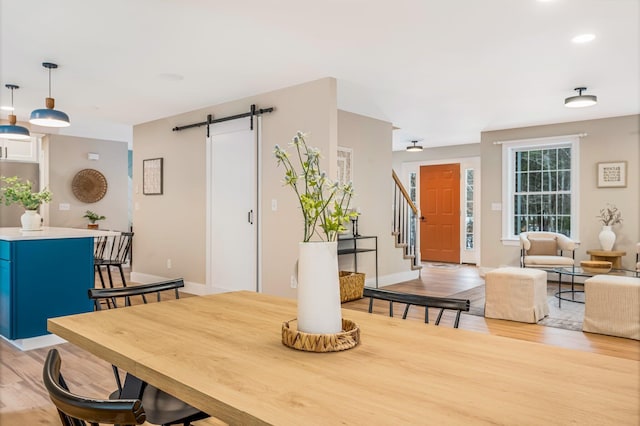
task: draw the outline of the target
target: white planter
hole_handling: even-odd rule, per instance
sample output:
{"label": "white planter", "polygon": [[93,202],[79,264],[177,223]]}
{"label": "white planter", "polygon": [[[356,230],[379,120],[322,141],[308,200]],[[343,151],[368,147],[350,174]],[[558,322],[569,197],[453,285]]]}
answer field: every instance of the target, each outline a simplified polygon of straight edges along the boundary
{"label": "white planter", "polygon": [[22,230],[29,231],[33,231],[40,230],[42,225],[41,217],[36,210],[25,210],[25,213],[21,216],[21,220]]}
{"label": "white planter", "polygon": [[603,226],[601,231],[598,236],[602,250],[611,251],[614,245],[616,238],[615,233],[611,230],[611,226]]}
{"label": "white planter", "polygon": [[342,331],[342,323],[340,297],[340,289],[338,271],[337,242],[303,242],[299,244],[297,299],[297,314],[298,330],[306,333],[321,334],[333,334]]}

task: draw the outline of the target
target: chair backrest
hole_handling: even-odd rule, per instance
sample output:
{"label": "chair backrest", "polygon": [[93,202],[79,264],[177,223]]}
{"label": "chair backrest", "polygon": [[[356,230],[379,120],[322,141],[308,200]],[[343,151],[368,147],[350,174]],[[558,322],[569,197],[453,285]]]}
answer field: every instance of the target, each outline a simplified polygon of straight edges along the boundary
{"label": "chair backrest", "polygon": [[174,299],[179,299],[179,294],[178,289],[184,287],[184,282],[182,278],[170,280],[161,282],[131,286],[112,288],[93,288],[88,290],[88,296],[94,303],[95,310],[102,310],[105,305],[109,309],[127,306],[131,306],[132,297],[139,296],[143,304],[148,302],[145,296],[156,292],[156,301],[161,302],[163,295],[173,295]]}
{"label": "chair backrest", "polygon": [[96,240],[94,254],[94,258],[113,263],[125,264],[129,258],[132,246],[133,232],[121,232],[120,235],[97,237]]}
{"label": "chair backrest", "polygon": [[[520,246],[521,250],[520,257],[520,266],[544,268],[567,266],[573,266],[575,258],[575,247],[576,243],[568,237],[559,233],[544,231],[528,231],[519,234]],[[572,257],[564,255],[568,251]]]}
{"label": "chair backrest", "polygon": [[57,408],[63,426],[85,426],[87,421],[90,425],[107,424],[116,424],[126,426],[143,424],[147,418],[140,399],[105,400],[83,397],[70,392],[60,372],[61,359],[57,349],[51,349],[46,358],[43,369],[43,382],[49,394],[51,400]]}
{"label": "chair backrest", "polygon": [[470,300],[461,299],[437,297],[395,292],[386,290],[365,288],[362,296],[370,298],[369,307],[369,313],[373,312],[373,299],[389,301],[389,316],[393,317],[393,302],[406,304],[402,318],[406,319],[409,309],[412,305],[425,307],[425,323],[429,323],[429,308],[440,309],[434,325],[439,325],[443,314],[445,310],[457,311],[454,323],[454,328],[458,328],[461,312],[468,312],[470,308]]}

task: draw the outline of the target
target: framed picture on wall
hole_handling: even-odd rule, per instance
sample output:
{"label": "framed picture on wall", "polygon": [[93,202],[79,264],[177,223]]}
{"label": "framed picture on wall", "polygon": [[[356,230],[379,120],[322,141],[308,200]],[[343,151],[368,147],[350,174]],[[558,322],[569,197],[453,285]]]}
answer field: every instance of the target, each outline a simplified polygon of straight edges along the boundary
{"label": "framed picture on wall", "polygon": [[153,159],[149,159],[143,160],[143,195],[161,195],[163,192],[163,158],[157,158]]}
{"label": "framed picture on wall", "polygon": [[599,188],[616,187],[626,187],[627,181],[626,167],[627,163],[626,161],[618,161],[616,162],[601,162],[597,164],[597,185]]}
{"label": "framed picture on wall", "polygon": [[349,148],[341,147],[337,147],[337,175],[336,179],[339,184],[343,185],[353,181],[353,150]]}

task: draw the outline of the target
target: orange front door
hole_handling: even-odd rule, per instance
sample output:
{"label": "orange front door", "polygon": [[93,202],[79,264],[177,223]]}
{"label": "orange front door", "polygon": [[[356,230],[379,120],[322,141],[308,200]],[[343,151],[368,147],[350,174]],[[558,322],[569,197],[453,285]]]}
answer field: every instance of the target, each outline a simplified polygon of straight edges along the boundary
{"label": "orange front door", "polygon": [[428,261],[460,263],[460,164],[443,164],[445,165],[420,166],[420,208],[421,212],[420,225],[420,242],[421,260]]}

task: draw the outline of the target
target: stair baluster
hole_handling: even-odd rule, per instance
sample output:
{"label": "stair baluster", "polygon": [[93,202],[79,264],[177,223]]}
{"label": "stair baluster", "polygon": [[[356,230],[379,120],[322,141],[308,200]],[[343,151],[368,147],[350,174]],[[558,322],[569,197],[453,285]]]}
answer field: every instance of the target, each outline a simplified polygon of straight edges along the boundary
{"label": "stair baluster", "polygon": [[403,249],[403,254],[405,259],[411,259],[411,269],[421,269],[419,256],[418,255],[419,251],[417,246],[418,238],[417,217],[418,211],[416,207],[403,185],[394,171],[392,171],[392,177],[394,181],[393,226],[393,230],[392,234],[395,238],[396,246]]}

